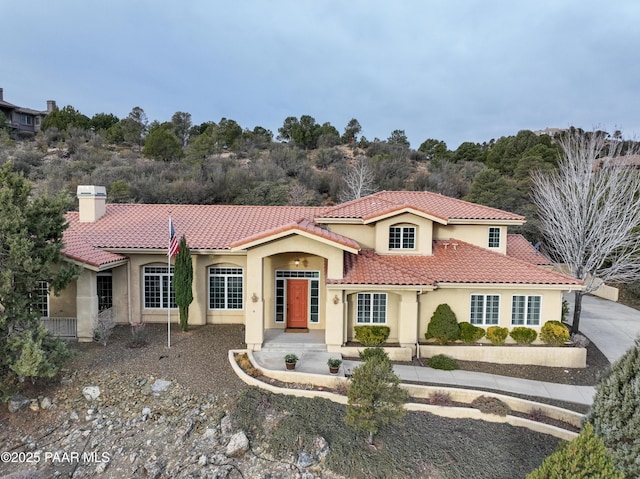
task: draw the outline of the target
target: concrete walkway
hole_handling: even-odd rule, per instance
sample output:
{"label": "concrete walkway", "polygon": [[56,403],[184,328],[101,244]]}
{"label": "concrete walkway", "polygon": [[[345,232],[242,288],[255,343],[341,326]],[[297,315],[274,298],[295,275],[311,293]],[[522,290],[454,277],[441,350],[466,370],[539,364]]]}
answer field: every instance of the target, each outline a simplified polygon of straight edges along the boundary
{"label": "concrete walkway", "polygon": [[[622,304],[587,295],[583,297],[581,318],[579,328],[582,333],[589,338],[612,363],[617,360],[634,345],[635,338],[640,335],[640,311],[633,309]],[[568,322],[572,324],[574,299],[574,294],[567,294],[563,297],[570,304],[570,312],[567,318]]]}
{"label": "concrete walkway", "polygon": [[[595,387],[587,386],[577,386],[529,380],[489,374],[458,370],[452,371],[444,371],[426,367],[403,365],[394,365],[394,371],[402,381],[409,381],[460,387],[489,389],[504,392],[564,401],[584,405],[591,405],[595,391]],[[290,351],[296,353],[299,357],[299,361],[296,366],[295,372],[329,375],[327,361],[330,357],[339,358],[341,354],[316,352]],[[254,352],[253,356],[260,367],[273,370],[285,370],[283,353],[275,352]],[[340,376],[349,375],[361,362],[345,360],[342,365],[339,372]]]}
{"label": "concrete walkway", "polygon": [[[558,400],[591,406],[596,387],[588,386],[579,386],[537,381],[460,370],[444,371],[425,367],[402,365],[394,365],[394,371],[402,381],[410,381],[473,388],[481,388],[543,398]],[[621,304],[586,295],[583,300],[580,330],[593,341],[611,362],[615,361],[634,345],[635,338],[640,335],[640,312]],[[334,353],[291,351],[297,353],[300,358],[295,371],[317,374],[329,374],[326,363],[328,358],[341,356]],[[257,352],[253,355],[259,365],[267,369],[284,370],[284,354],[280,352]],[[341,375],[349,374],[360,363],[356,361],[344,361],[339,373]],[[569,302],[571,311],[567,320],[571,321],[573,312],[573,293],[564,297]]]}

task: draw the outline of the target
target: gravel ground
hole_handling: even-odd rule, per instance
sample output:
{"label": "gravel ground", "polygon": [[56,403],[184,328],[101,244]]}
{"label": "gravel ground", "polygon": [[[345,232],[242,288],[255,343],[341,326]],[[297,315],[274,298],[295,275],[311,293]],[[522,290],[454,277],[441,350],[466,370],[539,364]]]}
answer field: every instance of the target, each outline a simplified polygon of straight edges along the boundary
{"label": "gravel ground", "polygon": [[116,326],[106,346],[96,343],[71,343],[70,348],[79,353],[64,366],[67,372],[87,370],[98,372],[105,370],[141,376],[148,376],[175,381],[188,387],[197,394],[235,395],[246,386],[236,375],[231,368],[228,361],[228,349],[244,349],[244,325],[218,325],[192,326],[188,332],[181,332],[176,324],[171,327],[171,348],[167,348],[167,324],[145,324],[146,346],[134,347],[132,334],[130,326]]}

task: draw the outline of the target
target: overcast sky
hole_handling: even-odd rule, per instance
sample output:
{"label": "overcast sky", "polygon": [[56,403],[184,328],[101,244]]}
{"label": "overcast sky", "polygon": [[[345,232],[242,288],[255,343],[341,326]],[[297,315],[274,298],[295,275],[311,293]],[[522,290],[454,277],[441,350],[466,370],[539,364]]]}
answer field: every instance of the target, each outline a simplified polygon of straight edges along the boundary
{"label": "overcast sky", "polygon": [[150,120],[168,121],[176,110],[192,113],[193,123],[231,118],[247,129],[259,125],[276,132],[287,116],[312,115],[318,123],[330,122],[342,133],[350,118],[357,118],[367,139],[386,139],[394,129],[404,130],[415,149],[427,138],[443,139],[452,150],[465,141],[482,142],[517,133],[521,129],[576,126],[586,129],[622,130],[626,138],[640,138],[640,1],[543,0],[465,1],[288,0],[284,1],[144,0],[0,0],[3,46],[0,52],[0,87],[4,88],[4,99],[17,105],[43,110],[48,99],[56,100],[59,106],[71,105],[88,116],[104,111],[124,118],[135,105],[143,108]]}

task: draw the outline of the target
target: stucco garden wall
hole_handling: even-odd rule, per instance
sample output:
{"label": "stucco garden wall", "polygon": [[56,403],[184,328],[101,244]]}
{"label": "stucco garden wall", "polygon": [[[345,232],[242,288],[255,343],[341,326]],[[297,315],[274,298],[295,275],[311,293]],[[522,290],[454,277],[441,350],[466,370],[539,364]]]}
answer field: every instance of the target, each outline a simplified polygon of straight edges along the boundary
{"label": "stucco garden wall", "polygon": [[460,360],[485,362],[503,364],[534,365],[553,367],[574,368],[586,368],[587,353],[585,348],[571,347],[526,346],[460,345],[420,345],[420,357],[427,358],[441,354]]}

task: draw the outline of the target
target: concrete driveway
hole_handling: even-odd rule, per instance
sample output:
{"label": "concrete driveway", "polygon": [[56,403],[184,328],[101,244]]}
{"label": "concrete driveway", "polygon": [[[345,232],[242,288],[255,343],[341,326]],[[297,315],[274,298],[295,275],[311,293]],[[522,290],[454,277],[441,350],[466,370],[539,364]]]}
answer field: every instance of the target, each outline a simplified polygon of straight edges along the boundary
{"label": "concrete driveway", "polygon": [[[612,363],[618,359],[633,346],[636,337],[640,336],[640,311],[634,309],[621,304],[589,295],[583,297],[580,324],[580,331],[589,338]],[[564,295],[570,306],[570,312],[566,320],[571,324],[573,316],[574,293]]]}

